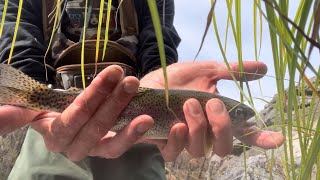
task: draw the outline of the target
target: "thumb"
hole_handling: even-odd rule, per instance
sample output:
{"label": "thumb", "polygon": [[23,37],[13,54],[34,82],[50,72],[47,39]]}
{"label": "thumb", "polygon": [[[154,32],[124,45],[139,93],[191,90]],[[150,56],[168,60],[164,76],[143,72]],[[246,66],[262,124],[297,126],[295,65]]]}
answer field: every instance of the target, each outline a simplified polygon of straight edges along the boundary
{"label": "thumb", "polygon": [[275,149],[280,146],[284,143],[284,136],[279,133],[271,131],[264,131],[254,126],[250,126],[252,127],[236,128],[235,128],[233,132],[236,137],[241,141],[246,144],[256,146],[265,149]]}

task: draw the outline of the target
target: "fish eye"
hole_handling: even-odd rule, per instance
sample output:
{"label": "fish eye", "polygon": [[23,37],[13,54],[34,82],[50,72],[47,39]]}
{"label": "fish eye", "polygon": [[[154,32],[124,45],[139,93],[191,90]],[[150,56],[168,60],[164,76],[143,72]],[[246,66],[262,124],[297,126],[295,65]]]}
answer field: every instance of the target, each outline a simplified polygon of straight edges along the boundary
{"label": "fish eye", "polygon": [[245,115],[245,113],[243,109],[241,108],[237,108],[235,111],[235,115],[240,117],[244,117]]}

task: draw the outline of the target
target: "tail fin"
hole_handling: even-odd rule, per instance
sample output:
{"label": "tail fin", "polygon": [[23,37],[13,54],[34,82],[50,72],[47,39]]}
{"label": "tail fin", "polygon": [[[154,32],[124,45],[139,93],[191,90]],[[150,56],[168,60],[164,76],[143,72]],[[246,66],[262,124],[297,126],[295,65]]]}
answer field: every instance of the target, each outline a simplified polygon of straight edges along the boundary
{"label": "tail fin", "polygon": [[[0,64],[0,86],[6,87],[13,88],[27,92],[33,91],[37,89],[48,89],[46,86],[36,81],[22,72],[14,68],[9,65],[5,64]],[[1,93],[3,92],[1,91],[0,91]]]}

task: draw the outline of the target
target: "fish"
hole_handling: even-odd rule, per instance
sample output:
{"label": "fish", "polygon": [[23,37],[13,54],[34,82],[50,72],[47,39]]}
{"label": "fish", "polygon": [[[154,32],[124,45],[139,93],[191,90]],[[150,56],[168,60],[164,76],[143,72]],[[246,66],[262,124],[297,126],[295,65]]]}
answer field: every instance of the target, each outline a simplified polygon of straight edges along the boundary
{"label": "fish", "polygon": [[[244,126],[248,125],[247,120],[256,115],[255,114],[254,110],[244,104],[232,99],[218,94],[191,90],[169,89],[169,105],[166,104],[165,91],[164,89],[154,89],[140,86],[136,94],[119,116],[117,121],[111,131],[118,132],[135,118],[140,115],[146,114],[151,116],[154,120],[154,124],[152,128],[147,131],[144,136],[145,138],[156,139],[167,139],[170,130],[173,125],[179,122],[187,123],[186,122],[183,110],[183,105],[185,101],[191,98],[196,98],[204,109],[207,101],[213,98],[218,98],[224,103],[231,119],[231,126],[234,127]],[[20,71],[6,64],[0,64],[0,105],[11,105],[31,109],[36,111],[59,112],[63,112],[83,90],[81,89],[74,88],[66,90],[49,88],[48,86],[37,81]]]}

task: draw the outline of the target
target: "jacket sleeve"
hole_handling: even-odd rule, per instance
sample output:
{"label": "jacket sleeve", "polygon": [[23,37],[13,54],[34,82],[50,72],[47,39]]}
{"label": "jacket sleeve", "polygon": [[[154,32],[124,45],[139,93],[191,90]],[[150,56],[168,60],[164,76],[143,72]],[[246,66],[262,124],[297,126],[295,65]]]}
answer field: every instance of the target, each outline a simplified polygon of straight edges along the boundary
{"label": "jacket sleeve", "polygon": [[[148,5],[146,0],[135,0],[136,10],[138,15],[139,29],[139,42],[138,46],[139,50],[138,55],[138,66],[142,75],[144,75],[149,72],[158,68],[161,67],[160,59],[156,37]],[[161,23],[167,62],[168,65],[177,62],[178,59],[177,48],[180,42],[180,38],[175,29],[173,25],[174,16],[175,12],[174,7],[174,0],[156,0],[159,13]],[[165,13],[165,22],[163,25],[163,13]],[[165,12],[163,12],[163,6],[165,6]]]}
{"label": "jacket sleeve", "polygon": [[[42,7],[41,0],[24,0],[20,22],[17,36],[11,61],[11,65],[19,69],[33,78],[44,83],[45,81],[44,54],[47,47],[44,42],[43,36],[42,19]],[[0,41],[0,63],[7,63],[11,48],[18,10],[19,0],[9,0],[7,11],[5,19],[4,27]],[[53,77],[54,71],[48,68],[48,78]],[[0,8],[3,12],[4,0],[0,0]],[[0,16],[2,16],[2,12],[0,12]]]}

